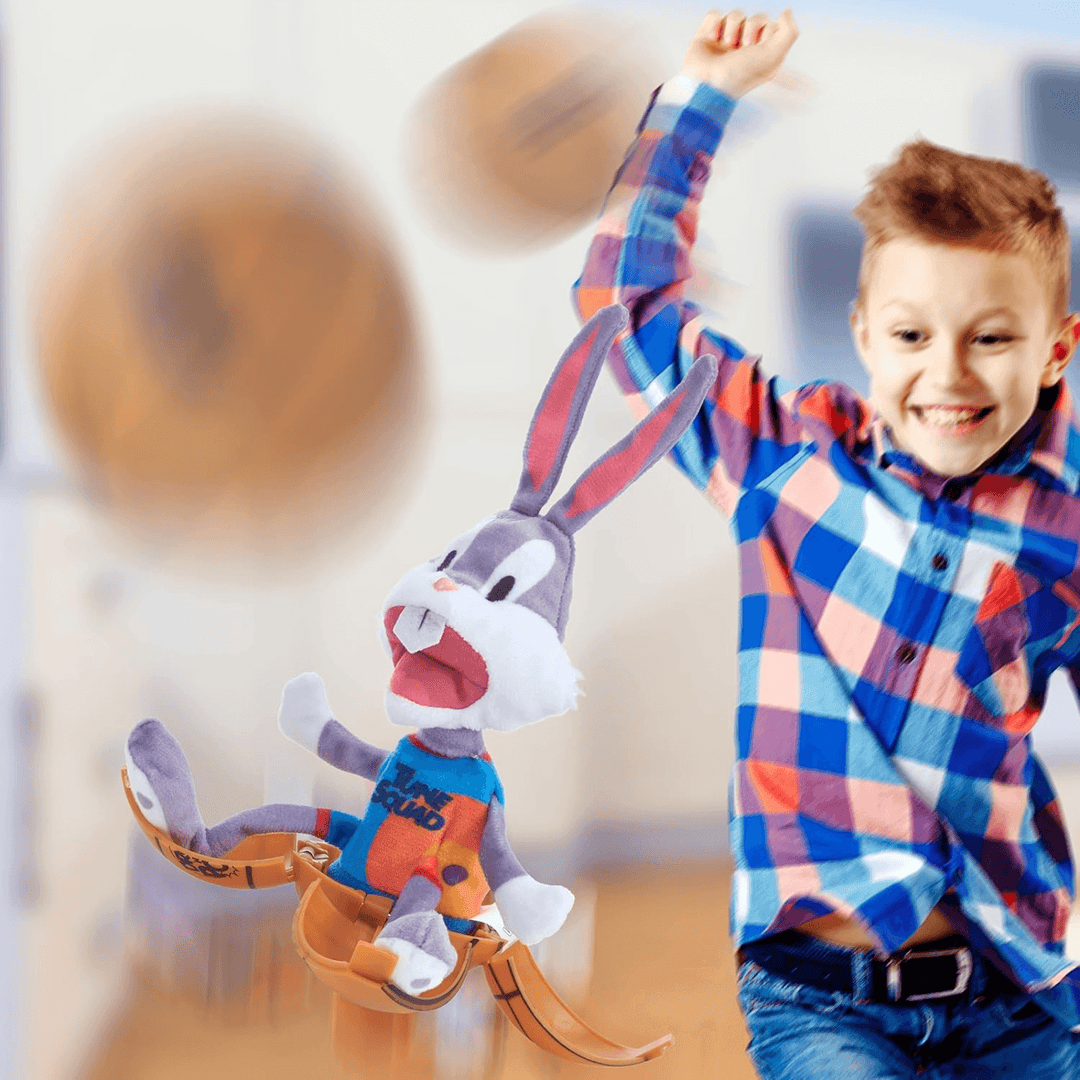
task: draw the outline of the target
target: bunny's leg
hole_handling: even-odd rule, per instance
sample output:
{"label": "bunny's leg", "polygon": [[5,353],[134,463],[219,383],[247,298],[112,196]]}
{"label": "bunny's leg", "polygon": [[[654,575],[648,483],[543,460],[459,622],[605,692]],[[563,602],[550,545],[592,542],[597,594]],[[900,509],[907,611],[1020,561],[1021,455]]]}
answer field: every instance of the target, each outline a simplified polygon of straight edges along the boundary
{"label": "bunny's leg", "polygon": [[274,804],[245,811],[210,829],[204,824],[197,806],[193,781],[186,757],[178,741],[158,720],[148,719],[139,723],[129,735],[125,748],[126,763],[129,783],[144,814],[151,823],[169,834],[175,842],[197,853],[220,857],[248,835],[271,832],[300,832],[314,834],[317,826],[317,808]]}
{"label": "bunny's leg", "polygon": [[155,719],[147,719],[140,722],[131,732],[125,745],[125,753],[128,781],[144,815],[153,825],[172,836],[175,842],[193,851],[208,855],[206,829],[198,809],[189,765],[180,744],[161,722]]}
{"label": "bunny's leg", "polygon": [[206,830],[207,854],[217,857],[223,856],[248,836],[269,833],[302,833],[314,836],[319,835],[317,831],[318,808],[310,806],[289,804],[269,804],[244,811]]}
{"label": "bunny's leg", "polygon": [[441,890],[425,876],[415,873],[406,884],[394,905],[390,919],[373,944],[399,956],[391,978],[392,982],[406,992],[414,995],[430,989],[444,980],[457,963],[457,954],[450,940],[444,921],[435,909],[441,897]]}

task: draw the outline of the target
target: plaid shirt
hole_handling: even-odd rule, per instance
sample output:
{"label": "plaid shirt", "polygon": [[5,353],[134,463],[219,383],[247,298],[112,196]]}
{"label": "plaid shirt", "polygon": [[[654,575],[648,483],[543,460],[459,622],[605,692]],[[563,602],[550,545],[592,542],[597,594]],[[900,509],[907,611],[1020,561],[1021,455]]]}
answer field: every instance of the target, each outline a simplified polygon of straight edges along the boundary
{"label": "plaid shirt", "polygon": [[940,901],[960,931],[1071,1028],[1080,1028],[1080,972],[1063,954],[1072,897],[1073,869],[1062,817],[1046,772],[1030,748],[1029,732],[1038,718],[1051,672],[1064,664],[1080,672],[1080,498],[1080,438],[1066,385],[1044,391],[1032,421],[978,474],[952,479],[934,476],[891,445],[888,431],[869,403],[843,385],[821,381],[797,388],[765,375],[737,344],[707,327],[699,311],[683,298],[701,198],[717,143],[735,103],[716,91],[681,78],[665,85],[654,100],[611,194],[574,294],[582,318],[615,301],[631,310],[631,325],[609,358],[619,385],[639,414],[663,398],[699,354],[717,355],[720,374],[699,418],[674,451],[677,464],[730,516],[742,578],[737,753],[731,787],[732,925],[736,945],[834,911],[857,920],[887,955],[910,937]]}

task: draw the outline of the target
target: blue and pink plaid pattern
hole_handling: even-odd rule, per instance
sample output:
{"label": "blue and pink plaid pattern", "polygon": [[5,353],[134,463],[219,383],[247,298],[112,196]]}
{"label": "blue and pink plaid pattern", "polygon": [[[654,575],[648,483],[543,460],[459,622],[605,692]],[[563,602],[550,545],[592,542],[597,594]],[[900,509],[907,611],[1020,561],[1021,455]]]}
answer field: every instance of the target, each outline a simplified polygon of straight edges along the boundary
{"label": "blue and pink plaid pattern", "polygon": [[638,414],[665,397],[699,354],[717,355],[721,372],[699,418],[674,451],[678,465],[730,516],[741,567],[740,693],[736,722],[737,759],[732,780],[733,932],[737,945],[835,910],[865,926],[886,954],[899,948],[941,900],[962,932],[1069,1027],[1080,1028],[1080,973],[1062,952],[1073,889],[1073,867],[1056,797],[1027,737],[1041,710],[1050,673],[1064,665],[1080,672],[1080,499],[1080,440],[1067,387],[1045,391],[1030,424],[978,475],[945,480],[894,448],[870,404],[843,385],[819,382],[796,388],[766,377],[738,345],[706,327],[699,310],[683,299],[702,194],[732,101],[708,87],[677,79],[656,96],[611,193],[574,296],[583,319],[613,301],[628,307],[632,322],[610,354],[614,374]]}

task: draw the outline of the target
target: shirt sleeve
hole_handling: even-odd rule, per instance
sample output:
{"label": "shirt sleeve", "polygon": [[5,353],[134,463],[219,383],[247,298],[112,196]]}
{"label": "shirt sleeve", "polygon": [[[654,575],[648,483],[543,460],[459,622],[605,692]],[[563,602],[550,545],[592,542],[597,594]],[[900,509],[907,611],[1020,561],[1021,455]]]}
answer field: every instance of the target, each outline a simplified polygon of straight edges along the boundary
{"label": "shirt sleeve", "polygon": [[699,355],[713,354],[719,362],[719,374],[698,418],[672,451],[676,464],[726,512],[732,513],[741,493],[769,475],[790,458],[804,437],[793,411],[797,389],[762,375],[757,359],[747,358],[739,344],[707,327],[697,306],[683,298],[698,224],[699,207],[716,148],[736,102],[717,90],[681,76],[665,84],[654,97],[606,203],[582,273],[573,290],[573,301],[583,321],[608,304],[621,303],[630,312],[630,325],[613,348],[608,363],[636,415],[644,415],[672,390]]}

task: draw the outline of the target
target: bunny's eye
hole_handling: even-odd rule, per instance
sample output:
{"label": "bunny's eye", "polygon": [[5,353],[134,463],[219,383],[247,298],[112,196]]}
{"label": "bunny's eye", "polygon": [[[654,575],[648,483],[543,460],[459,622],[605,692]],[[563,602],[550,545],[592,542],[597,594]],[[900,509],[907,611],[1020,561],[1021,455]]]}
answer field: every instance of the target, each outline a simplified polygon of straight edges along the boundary
{"label": "bunny's eye", "polygon": [[504,601],[515,602],[519,597],[542,581],[551,570],[556,560],[555,546],[548,539],[534,538],[525,542],[508,553],[492,571],[479,591],[490,601]]}
{"label": "bunny's eye", "polygon": [[442,571],[446,569],[457,555],[457,550],[452,550],[446,554],[446,555],[437,567],[437,571]]}
{"label": "bunny's eye", "polygon": [[515,584],[515,578],[512,576],[505,576],[500,578],[487,594],[486,599],[493,602],[503,600],[511,591]]}

